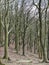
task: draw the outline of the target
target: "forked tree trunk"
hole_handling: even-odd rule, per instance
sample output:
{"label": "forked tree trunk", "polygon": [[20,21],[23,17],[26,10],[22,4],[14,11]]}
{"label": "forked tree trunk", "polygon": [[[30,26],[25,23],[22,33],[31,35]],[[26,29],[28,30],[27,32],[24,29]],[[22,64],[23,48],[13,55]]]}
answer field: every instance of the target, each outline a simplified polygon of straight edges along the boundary
{"label": "forked tree trunk", "polygon": [[45,49],[43,44],[42,41],[42,19],[41,8],[41,0],[39,0],[39,16],[40,28],[40,44],[42,49],[43,55],[43,61],[46,62],[47,61],[45,53]]}

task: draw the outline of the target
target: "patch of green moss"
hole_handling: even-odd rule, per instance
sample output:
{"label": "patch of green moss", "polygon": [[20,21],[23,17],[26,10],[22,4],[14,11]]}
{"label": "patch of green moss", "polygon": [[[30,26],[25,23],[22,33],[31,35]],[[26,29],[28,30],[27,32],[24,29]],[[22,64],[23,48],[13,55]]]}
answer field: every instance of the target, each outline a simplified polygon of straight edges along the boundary
{"label": "patch of green moss", "polygon": [[0,62],[0,65],[6,65],[4,64]]}
{"label": "patch of green moss", "polygon": [[0,64],[1,65],[6,65],[4,64]]}
{"label": "patch of green moss", "polygon": [[6,65],[1,63],[0,63],[0,65]]}

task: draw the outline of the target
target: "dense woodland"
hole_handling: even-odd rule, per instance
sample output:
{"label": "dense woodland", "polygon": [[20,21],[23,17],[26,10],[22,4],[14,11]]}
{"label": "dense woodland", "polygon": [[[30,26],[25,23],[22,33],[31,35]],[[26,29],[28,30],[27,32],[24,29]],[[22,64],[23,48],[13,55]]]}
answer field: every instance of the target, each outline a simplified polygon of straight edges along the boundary
{"label": "dense woodland", "polygon": [[[3,59],[10,60],[9,54],[8,50],[9,52],[10,45],[14,45],[14,49],[16,52],[16,54],[20,54],[19,53],[24,56],[26,56],[26,51],[38,55],[38,58],[43,60],[41,61],[44,62],[49,62],[49,0],[35,0],[37,1],[33,0],[0,0],[0,48],[3,47],[4,49],[4,54]],[[1,64],[1,60],[0,58],[0,62]],[[21,51],[23,52],[20,52]]]}

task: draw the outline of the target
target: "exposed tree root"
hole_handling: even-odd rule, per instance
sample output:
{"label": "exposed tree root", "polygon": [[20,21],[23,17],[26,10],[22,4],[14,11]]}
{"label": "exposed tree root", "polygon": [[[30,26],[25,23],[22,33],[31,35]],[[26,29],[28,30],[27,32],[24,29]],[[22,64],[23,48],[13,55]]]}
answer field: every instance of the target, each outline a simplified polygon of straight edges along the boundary
{"label": "exposed tree root", "polygon": [[47,60],[41,60],[43,61],[39,61],[39,63],[49,63],[49,61]]}
{"label": "exposed tree root", "polygon": [[7,58],[4,56],[3,59],[7,59],[8,61],[12,61],[11,60],[9,57]]}

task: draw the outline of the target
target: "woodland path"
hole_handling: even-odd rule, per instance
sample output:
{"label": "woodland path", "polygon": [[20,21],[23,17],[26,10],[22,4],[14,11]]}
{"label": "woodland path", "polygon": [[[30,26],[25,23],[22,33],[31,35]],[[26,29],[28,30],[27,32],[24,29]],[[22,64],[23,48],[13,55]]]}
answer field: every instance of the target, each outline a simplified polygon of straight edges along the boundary
{"label": "woodland path", "polygon": [[[2,60],[4,59],[1,60],[3,64],[4,63],[6,65],[49,65],[49,63],[39,63],[39,61],[38,56],[34,55],[36,54],[26,53],[28,55],[23,56],[20,54],[18,53],[17,55],[14,49],[9,48],[9,56],[11,60],[9,61],[4,60],[6,59]],[[4,49],[2,46],[0,49],[0,57],[2,58],[4,54],[4,51],[3,53]]]}

